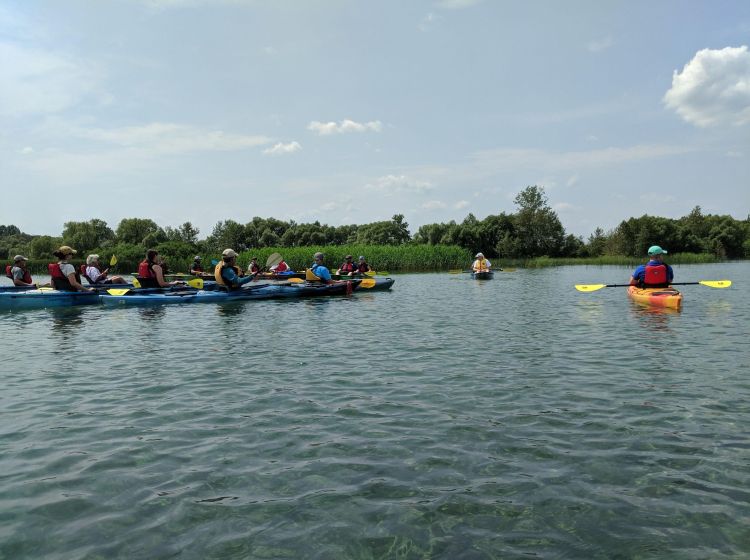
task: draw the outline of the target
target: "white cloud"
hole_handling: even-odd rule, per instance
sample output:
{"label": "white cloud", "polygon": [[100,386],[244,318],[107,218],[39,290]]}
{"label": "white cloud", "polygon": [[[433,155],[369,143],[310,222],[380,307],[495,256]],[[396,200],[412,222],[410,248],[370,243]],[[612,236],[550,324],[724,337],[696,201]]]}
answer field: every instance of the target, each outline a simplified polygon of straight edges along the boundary
{"label": "white cloud", "polygon": [[341,134],[355,132],[364,132],[369,131],[380,132],[382,129],[382,123],[379,121],[372,121],[364,123],[359,123],[349,119],[345,119],[337,123],[332,121],[326,123],[315,121],[310,122],[307,128],[321,136],[336,134]]}
{"label": "white cloud", "polygon": [[425,202],[420,207],[429,210],[445,209],[448,206],[443,202],[438,200],[433,200]]}
{"label": "white cloud", "polygon": [[261,136],[250,136],[225,133],[221,131],[202,130],[196,127],[171,123],[154,122],[145,125],[107,129],[87,129],[81,128],[71,129],[71,133],[77,137],[104,143],[117,145],[123,147],[144,149],[157,154],[170,154],[205,151],[232,151],[246,149],[270,143],[268,138]]}
{"label": "white cloud", "polygon": [[429,191],[433,188],[432,184],[428,181],[421,180],[403,175],[386,175],[376,179],[374,183],[365,184],[365,188],[381,191],[386,193],[403,192],[414,192],[421,193]]}
{"label": "white cloud", "polygon": [[750,54],[747,46],[735,47],[727,47],[719,50],[705,49],[698,51],[691,61],[686,64],[681,72],[673,71],[672,87],[664,94],[664,101],[667,107],[672,109],[686,121],[700,127],[726,124],[741,125],[750,123]]}
{"label": "white cloud", "polygon": [[298,151],[302,149],[301,145],[297,141],[293,141],[287,144],[279,143],[275,144],[273,147],[265,149],[262,153],[266,155],[280,155],[293,153]]}
{"label": "white cloud", "polygon": [[12,43],[0,43],[0,115],[16,117],[39,114],[50,114],[60,112],[82,101],[86,96],[98,94],[98,71],[78,60],[40,49],[28,49]]}
{"label": "white cloud", "polygon": [[614,39],[610,36],[606,36],[606,37],[588,42],[586,46],[587,50],[594,53],[600,52],[609,48],[614,45]]}
{"label": "white cloud", "polygon": [[469,206],[469,202],[465,200],[461,200],[457,202],[452,206],[456,209],[461,209],[465,208]]}

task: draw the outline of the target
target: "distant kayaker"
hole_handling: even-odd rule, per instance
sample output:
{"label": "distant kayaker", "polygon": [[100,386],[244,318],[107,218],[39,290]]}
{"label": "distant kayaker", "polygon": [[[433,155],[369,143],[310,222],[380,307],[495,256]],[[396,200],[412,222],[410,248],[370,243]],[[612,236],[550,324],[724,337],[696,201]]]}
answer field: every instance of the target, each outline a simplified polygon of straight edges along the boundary
{"label": "distant kayaker", "polygon": [[139,264],[137,279],[143,288],[165,288],[182,284],[182,282],[177,281],[167,282],[164,278],[164,272],[161,259],[159,259],[159,254],[157,250],[153,249],[149,249],[146,254],[146,259]]}
{"label": "distant kayaker", "polygon": [[367,264],[366,260],[364,256],[359,256],[358,261],[357,270],[359,274],[364,274],[371,271],[372,270],[368,263]]}
{"label": "distant kayaker", "polygon": [[252,257],[247,269],[247,274],[256,274],[260,272],[260,266],[257,261],[258,257]]}
{"label": "distant kayaker", "polygon": [[194,259],[189,268],[189,274],[196,276],[200,276],[204,271],[202,266],[201,261],[202,260],[200,255],[195,255]]}
{"label": "distant kayaker", "polygon": [[91,284],[122,284],[126,283],[124,279],[118,276],[107,277],[109,270],[108,268],[104,268],[100,261],[100,256],[96,254],[92,254],[87,256],[85,269],[84,267],[85,276]]}
{"label": "distant kayaker", "polygon": [[277,274],[285,272],[289,270],[289,267],[287,263],[282,259],[279,263],[269,268],[270,271]]}
{"label": "distant kayaker", "polygon": [[472,265],[473,272],[489,271],[492,265],[490,261],[484,257],[483,253],[479,252],[475,256],[475,260]]}
{"label": "distant kayaker", "polygon": [[35,286],[31,276],[30,272],[27,268],[27,264],[28,258],[21,255],[16,255],[14,258],[14,265],[6,265],[6,276],[13,281],[14,286],[31,287]]}
{"label": "distant kayaker", "polygon": [[48,268],[51,276],[53,288],[64,291],[74,291],[89,292],[94,289],[85,287],[80,283],[80,275],[70,261],[77,251],[68,246],[62,246],[52,254],[58,258],[58,263],[49,263]]}
{"label": "distant kayaker", "polygon": [[671,266],[663,262],[663,255],[669,253],[657,245],[653,245],[648,250],[649,260],[647,264],[638,266],[635,270],[630,281],[630,285],[634,285],[643,288],[667,288],[674,278],[673,270]]}
{"label": "distant kayaker", "polygon": [[310,268],[310,271],[315,278],[307,278],[329,284],[333,282],[330,272],[323,264],[324,258],[324,254],[320,252],[316,252],[314,255],[314,261]]}
{"label": "distant kayaker", "polygon": [[354,276],[358,271],[358,266],[353,263],[353,255],[345,255],[345,262],[341,264],[336,274],[341,275]]}
{"label": "distant kayaker", "polygon": [[229,289],[236,289],[247,283],[252,281],[258,273],[247,276],[241,276],[240,268],[236,265],[237,253],[231,249],[225,249],[222,253],[222,262],[218,263],[215,268],[214,275],[217,283]]}

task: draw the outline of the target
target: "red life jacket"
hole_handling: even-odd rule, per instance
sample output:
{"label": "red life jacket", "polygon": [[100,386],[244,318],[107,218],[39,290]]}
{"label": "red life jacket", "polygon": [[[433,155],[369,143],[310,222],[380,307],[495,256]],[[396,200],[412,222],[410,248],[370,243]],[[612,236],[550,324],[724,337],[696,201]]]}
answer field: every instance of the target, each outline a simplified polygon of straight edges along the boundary
{"label": "red life jacket", "polygon": [[357,268],[358,272],[363,273],[369,272],[372,268],[365,262],[363,262],[359,264]]}
{"label": "red life jacket", "polygon": [[139,263],[137,279],[143,288],[156,288],[160,287],[155,273],[153,270],[154,263],[149,262],[147,259]]}
{"label": "red life jacket", "polygon": [[[51,278],[52,288],[63,291],[77,291],[71,284],[69,280],[61,271],[59,263],[49,263],[48,268]],[[80,275],[77,271],[75,274],[76,281],[80,284]]]}
{"label": "red life jacket", "polygon": [[668,287],[667,268],[663,263],[658,265],[645,265],[644,279],[643,283],[645,287],[653,288],[654,287],[659,288],[664,287]]}
{"label": "red life jacket", "polygon": [[259,272],[260,270],[260,268],[258,264],[256,263],[251,263],[249,269],[250,272],[252,273]]}
{"label": "red life jacket", "polygon": [[356,272],[357,270],[357,266],[350,262],[344,262],[340,267],[339,271],[346,273],[352,272]]}
{"label": "red life jacket", "polygon": [[285,271],[289,269],[288,265],[282,260],[275,268],[275,272],[281,272]]}
{"label": "red life jacket", "polygon": [[[24,270],[24,274],[22,280],[24,282],[28,284],[33,284],[32,278],[28,270]],[[6,270],[5,268],[6,275],[9,279],[14,280],[12,273],[12,269],[14,265],[6,265]]]}

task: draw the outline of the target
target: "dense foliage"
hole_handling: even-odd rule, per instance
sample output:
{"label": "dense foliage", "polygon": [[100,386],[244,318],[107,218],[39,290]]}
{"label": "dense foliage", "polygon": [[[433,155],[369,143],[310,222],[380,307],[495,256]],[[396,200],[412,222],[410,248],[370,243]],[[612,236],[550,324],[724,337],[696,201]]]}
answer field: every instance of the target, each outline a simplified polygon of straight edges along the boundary
{"label": "dense foliage", "polygon": [[[673,253],[707,254],[717,258],[750,258],[750,218],[738,220],[730,216],[704,215],[698,206],[687,216],[675,219],[646,215],[625,220],[608,233],[598,227],[587,239],[567,234],[557,215],[549,205],[544,188],[529,185],[515,197],[516,213],[491,215],[480,221],[470,213],[462,222],[436,223],[423,226],[412,236],[402,214],[396,214],[389,220],[360,225],[330,226],[317,222],[302,224],[274,219],[256,217],[244,224],[229,219],[217,223],[206,239],[199,239],[200,231],[188,221],[176,228],[160,226],[151,219],[125,217],[113,231],[104,220],[94,219],[87,222],[66,222],[60,237],[31,235],[22,232],[15,225],[0,225],[0,259],[9,259],[16,253],[40,260],[50,260],[52,251],[63,243],[79,250],[79,256],[94,252],[106,257],[111,254],[130,267],[141,260],[147,248],[155,248],[178,268],[184,266],[196,253],[212,259],[228,246],[238,251],[268,252],[272,248],[300,260],[291,264],[298,267],[308,260],[312,248],[326,248],[335,266],[344,252],[365,253],[370,260],[380,260],[379,266],[395,270],[419,270],[441,268],[448,261],[455,267],[454,259],[464,259],[480,249],[490,258],[500,257],[504,260],[587,258],[603,258],[614,256],[642,258],[648,246],[659,243]],[[391,247],[381,255],[373,247]],[[456,247],[458,252],[440,247],[444,246]],[[305,248],[298,253],[291,248]]]}

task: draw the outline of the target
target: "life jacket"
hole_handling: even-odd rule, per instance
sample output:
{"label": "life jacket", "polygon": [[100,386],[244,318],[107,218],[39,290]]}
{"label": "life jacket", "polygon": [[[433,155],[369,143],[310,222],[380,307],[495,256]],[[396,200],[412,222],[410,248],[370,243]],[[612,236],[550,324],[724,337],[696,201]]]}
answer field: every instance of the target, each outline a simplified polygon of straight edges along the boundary
{"label": "life jacket", "polygon": [[[32,278],[28,269],[26,269],[23,276],[22,281],[28,284],[33,284]],[[6,265],[5,271],[6,275],[9,279],[14,280],[13,274],[12,273],[12,269],[14,265]]]}
{"label": "life jacket", "polygon": [[190,269],[190,273],[200,273],[205,272],[200,263],[195,262],[191,265]]}
{"label": "life jacket", "polygon": [[321,278],[314,274],[313,269],[306,269],[306,273],[305,279],[308,281],[321,281]]}
{"label": "life jacket", "polygon": [[477,262],[477,267],[480,271],[487,270],[488,270],[488,268],[486,264],[487,260],[487,259],[482,258],[484,259],[478,259]]}
{"label": "life jacket", "polygon": [[667,272],[667,268],[665,264],[660,264],[656,265],[646,265],[644,275],[643,286],[649,288],[664,288],[668,287]]}
{"label": "life jacket", "polygon": [[340,271],[344,273],[355,272],[357,271],[357,266],[353,264],[355,263],[349,262],[344,262],[340,267]]}
{"label": "life jacket", "polygon": [[237,276],[241,275],[239,267],[235,266],[230,266],[223,262],[221,262],[216,265],[214,272],[214,276],[217,283],[218,284],[227,288],[228,290],[233,288],[224,278],[222,274],[224,268],[232,268]]}
{"label": "life jacket", "polygon": [[153,269],[154,264],[146,259],[140,263],[138,269],[138,274],[137,279],[143,288],[156,288],[160,287],[155,273]]}
{"label": "life jacket", "polygon": [[[48,263],[48,269],[51,279],[52,287],[57,290],[66,291],[78,291],[72,285],[67,277],[63,275],[59,263]],[[78,270],[75,274],[76,281],[80,284],[81,279]]]}
{"label": "life jacket", "polygon": [[256,262],[255,264],[251,263],[249,267],[249,272],[253,273],[261,271],[260,270],[260,268],[258,264]]}
{"label": "life jacket", "polygon": [[360,273],[365,273],[371,271],[371,267],[365,262],[359,264],[357,268]]}
{"label": "life jacket", "polygon": [[273,270],[278,273],[286,271],[289,268],[287,264],[282,260]]}

